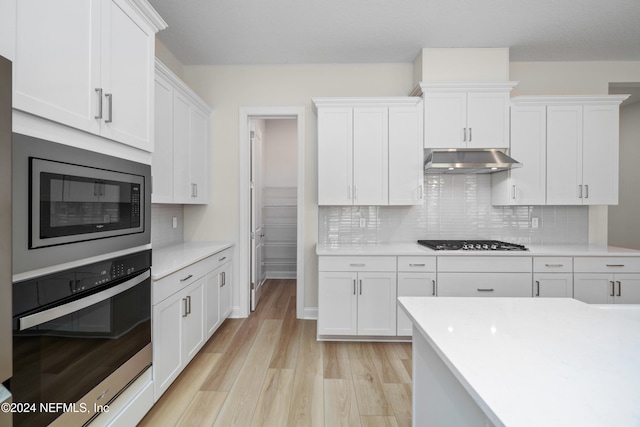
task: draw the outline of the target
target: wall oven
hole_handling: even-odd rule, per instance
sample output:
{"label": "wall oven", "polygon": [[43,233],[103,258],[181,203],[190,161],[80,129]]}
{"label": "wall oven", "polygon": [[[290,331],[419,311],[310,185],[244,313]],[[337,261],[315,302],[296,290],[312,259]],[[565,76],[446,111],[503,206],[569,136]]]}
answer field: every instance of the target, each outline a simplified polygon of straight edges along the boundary
{"label": "wall oven", "polygon": [[13,283],[13,376],[7,384],[15,402],[21,402],[29,410],[13,414],[14,426],[83,425],[102,412],[115,397],[151,365],[151,282],[150,278],[151,250],[145,250],[36,278]]}
{"label": "wall oven", "polygon": [[13,228],[14,232],[13,253],[13,280],[18,281],[78,265],[84,262],[94,262],[120,251],[131,252],[150,248],[150,166],[24,135],[13,133]]}

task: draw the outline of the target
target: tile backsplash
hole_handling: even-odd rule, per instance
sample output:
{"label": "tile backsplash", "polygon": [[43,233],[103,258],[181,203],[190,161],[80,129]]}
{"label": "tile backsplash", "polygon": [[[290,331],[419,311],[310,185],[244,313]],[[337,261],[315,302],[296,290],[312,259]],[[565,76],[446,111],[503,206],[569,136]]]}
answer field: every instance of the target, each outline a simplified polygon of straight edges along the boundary
{"label": "tile backsplash", "polygon": [[[152,228],[151,229],[151,237],[152,247],[156,249],[183,242],[183,230],[184,214],[183,205],[171,204],[152,204],[151,215]],[[178,223],[176,228],[173,228],[173,217],[176,217]]]}
{"label": "tile backsplash", "polygon": [[[588,207],[578,206],[491,206],[491,177],[487,174],[450,174],[432,175],[425,175],[425,202],[420,206],[319,206],[318,244],[330,246],[341,246],[415,241],[419,239],[484,239],[503,240],[526,245],[555,244],[588,244]],[[531,228],[531,218],[538,218],[538,228]],[[364,227],[359,226],[364,218]]]}

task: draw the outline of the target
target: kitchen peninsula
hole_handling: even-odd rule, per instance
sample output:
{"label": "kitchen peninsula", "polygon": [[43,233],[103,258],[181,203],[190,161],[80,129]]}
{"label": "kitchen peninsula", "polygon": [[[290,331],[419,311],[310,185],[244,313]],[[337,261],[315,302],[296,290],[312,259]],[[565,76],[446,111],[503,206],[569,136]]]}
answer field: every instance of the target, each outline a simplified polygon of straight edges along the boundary
{"label": "kitchen peninsula", "polygon": [[601,426],[605,425],[637,426],[640,422],[640,371],[636,368],[640,362],[640,307],[635,305],[619,306],[601,306],[589,305],[570,298],[538,299],[516,298],[444,298],[400,297],[400,305],[413,324],[413,425],[446,426]]}

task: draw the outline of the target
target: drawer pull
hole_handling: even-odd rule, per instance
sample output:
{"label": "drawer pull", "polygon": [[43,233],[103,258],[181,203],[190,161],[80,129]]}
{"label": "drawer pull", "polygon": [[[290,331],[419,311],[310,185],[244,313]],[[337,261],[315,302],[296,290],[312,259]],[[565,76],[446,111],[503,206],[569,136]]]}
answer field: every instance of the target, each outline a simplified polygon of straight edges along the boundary
{"label": "drawer pull", "polygon": [[614,281],[610,281],[611,287],[611,292],[610,296],[613,297],[615,296],[615,285]]}
{"label": "drawer pull", "polygon": [[540,295],[540,282],[538,281],[536,281],[536,296],[539,297]]}
{"label": "drawer pull", "polygon": [[364,263],[350,263],[352,264],[348,264],[352,267],[364,267],[367,265]]}
{"label": "drawer pull", "polygon": [[182,279],[179,280],[182,282],[183,282],[187,280],[188,280],[194,276],[191,274],[186,277]]}
{"label": "drawer pull", "polygon": [[412,267],[425,267],[426,265],[425,263],[421,263],[413,264],[415,263],[410,263],[409,266]]}
{"label": "drawer pull", "polygon": [[545,264],[546,267],[552,267],[557,268],[562,267],[565,265],[561,264]]}
{"label": "drawer pull", "polygon": [[362,295],[362,280],[359,280],[359,294]]}
{"label": "drawer pull", "polygon": [[432,280],[432,296],[435,296],[436,294],[436,284],[435,280]]}
{"label": "drawer pull", "polygon": [[621,296],[621,281],[616,281],[616,282],[618,285],[618,291],[617,296]]}
{"label": "drawer pull", "polygon": [[187,317],[189,313],[188,312],[188,305],[187,298],[183,298],[182,300],[184,301],[184,315],[183,313],[182,317]]}
{"label": "drawer pull", "polygon": [[356,295],[356,281],[354,278],[353,283],[353,295]]}
{"label": "drawer pull", "polygon": [[226,256],[225,256],[221,258],[219,258],[219,262],[221,262],[225,260],[226,258]]}
{"label": "drawer pull", "polygon": [[187,314],[191,315],[191,296],[187,296],[187,304],[188,310]]}
{"label": "drawer pull", "polygon": [[477,291],[482,292],[492,292],[495,290],[492,288],[477,288]]}
{"label": "drawer pull", "polygon": [[622,264],[606,264],[606,267],[623,267],[626,265]]}

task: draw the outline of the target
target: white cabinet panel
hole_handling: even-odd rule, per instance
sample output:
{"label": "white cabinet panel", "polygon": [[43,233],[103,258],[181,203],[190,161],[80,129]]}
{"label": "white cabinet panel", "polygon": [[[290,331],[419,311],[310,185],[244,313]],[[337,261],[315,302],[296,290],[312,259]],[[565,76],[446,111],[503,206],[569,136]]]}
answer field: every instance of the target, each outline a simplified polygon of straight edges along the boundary
{"label": "white cabinet panel", "polygon": [[343,272],[319,272],[319,279],[318,308],[318,335],[357,335],[357,311],[358,307],[357,302],[357,273]]}
{"label": "white cabinet panel", "polygon": [[353,147],[353,124],[351,108],[323,108],[318,110],[318,205],[352,205]]}
{"label": "white cabinet panel", "polygon": [[388,109],[384,107],[355,107],[353,111],[353,167],[354,205],[388,205],[388,153],[389,149],[388,138]]}
{"label": "white cabinet panel", "polygon": [[181,298],[169,298],[153,307],[153,358],[154,384],[156,400],[169,386],[179,374],[185,364],[183,361],[182,338],[183,329],[181,320],[184,312],[184,304]]}
{"label": "white cabinet panel", "polygon": [[597,106],[585,105],[583,111],[584,118],[583,123],[584,128],[583,135],[583,161],[582,178],[585,189],[583,203],[593,205],[613,205],[618,204],[619,160],[619,107],[610,105]]}
{"label": "white cabinet panel", "polygon": [[602,304],[640,304],[640,274],[621,273],[619,274],[594,273],[580,273],[574,275],[574,298],[587,303]]}
{"label": "white cabinet panel", "polygon": [[466,110],[467,106],[466,101],[467,97],[465,92],[454,92],[452,93],[426,93],[424,97],[425,130],[424,143],[424,148],[467,148],[467,143],[465,134],[466,130]]}
{"label": "white cabinet panel", "polygon": [[534,273],[533,280],[533,297],[573,297],[573,273]]}
{"label": "white cabinet panel", "polygon": [[509,97],[508,93],[502,92],[469,92],[467,96],[467,148],[508,148],[509,144]]}
{"label": "white cabinet panel", "polygon": [[357,326],[357,335],[386,336],[396,336],[396,309],[397,305],[396,298],[396,273],[366,272],[358,273],[358,304],[357,311],[358,315]]}
{"label": "white cabinet panel", "polygon": [[205,342],[204,303],[204,290],[206,282],[205,278],[201,278],[189,287],[188,291],[183,299],[186,305],[186,311],[183,317],[183,341],[182,346],[185,359],[188,363],[202,346]]}
{"label": "white cabinet panel", "polygon": [[581,195],[580,188],[582,181],[582,106],[548,106],[547,112],[547,205],[581,204]]}
{"label": "white cabinet panel", "polygon": [[152,180],[153,182],[152,203],[173,203],[173,187],[174,179],[173,164],[174,160],[173,145],[173,89],[170,82],[160,75],[156,75],[155,79],[154,106],[155,104],[154,137],[154,151],[152,157]]}
{"label": "white cabinet panel", "polygon": [[[422,273],[398,272],[397,279],[397,297],[408,296],[435,297],[436,293],[436,276],[435,272],[431,273]],[[412,323],[402,309],[397,308],[397,336],[412,336]]]}
{"label": "white cabinet panel", "polygon": [[437,292],[438,296],[452,297],[532,297],[531,280],[532,277],[530,273],[438,273],[437,286]]}
{"label": "white cabinet panel", "polygon": [[424,196],[424,173],[423,169],[424,159],[422,121],[423,113],[421,107],[389,107],[389,205],[418,205],[422,203]]}

